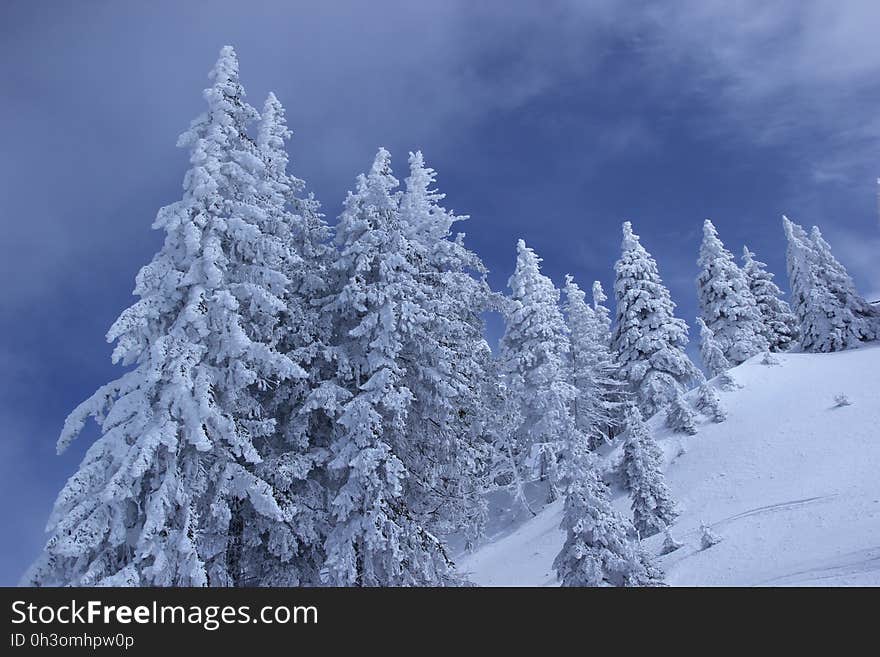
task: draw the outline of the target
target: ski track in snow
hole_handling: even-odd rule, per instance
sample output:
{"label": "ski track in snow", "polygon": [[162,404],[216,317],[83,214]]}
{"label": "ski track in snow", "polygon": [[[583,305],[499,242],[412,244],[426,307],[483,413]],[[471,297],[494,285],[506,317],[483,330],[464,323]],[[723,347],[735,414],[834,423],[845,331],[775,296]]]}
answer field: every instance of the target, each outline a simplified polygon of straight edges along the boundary
{"label": "ski track in snow", "polygon": [[740,519],[756,515],[794,509],[801,506],[814,503],[834,497],[836,495],[824,495],[820,496],[811,497],[757,507],[728,517],[710,524],[714,528],[727,523]]}
{"label": "ski track in snow", "polygon": [[757,584],[763,586],[798,585],[808,585],[834,579],[840,579],[848,576],[880,571],[880,545],[866,550],[860,550],[842,555],[836,559],[802,570],[768,579]]}

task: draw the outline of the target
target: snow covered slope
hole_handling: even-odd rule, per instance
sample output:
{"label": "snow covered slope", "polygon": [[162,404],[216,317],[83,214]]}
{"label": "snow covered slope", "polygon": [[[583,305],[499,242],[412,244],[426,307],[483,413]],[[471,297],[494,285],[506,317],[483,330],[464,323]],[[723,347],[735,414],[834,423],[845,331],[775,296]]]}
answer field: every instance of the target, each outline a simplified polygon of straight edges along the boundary
{"label": "snow covered slope", "polygon": [[[741,388],[720,394],[730,414],[723,424],[702,423],[696,436],[670,434],[656,415],[650,423],[667,459],[667,481],[679,504],[681,516],[671,531],[684,547],[658,558],[670,585],[880,585],[880,345],[832,354],[776,354],[779,365],[765,365],[759,355],[731,371]],[[564,539],[559,526],[562,504],[558,500],[530,519],[460,560],[460,567],[479,585],[556,586],[552,562]],[[707,550],[700,550],[700,522],[706,522],[723,541]],[[663,536],[654,536],[642,543],[649,552],[658,554]],[[624,491],[617,491],[617,508],[629,516],[629,501]],[[835,396],[844,394],[852,404],[837,407]]]}

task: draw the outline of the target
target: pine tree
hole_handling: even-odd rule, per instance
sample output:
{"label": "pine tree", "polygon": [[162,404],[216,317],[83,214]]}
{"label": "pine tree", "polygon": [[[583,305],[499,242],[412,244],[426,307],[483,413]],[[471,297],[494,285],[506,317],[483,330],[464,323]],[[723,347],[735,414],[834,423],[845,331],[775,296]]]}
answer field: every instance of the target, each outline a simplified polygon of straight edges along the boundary
{"label": "pine tree", "polygon": [[[832,326],[822,309],[826,306],[831,306],[830,295],[821,283],[817,269],[817,259],[808,236],[802,227],[783,216],[783,226],[787,241],[787,266],[792,298],[792,309],[799,322],[800,346],[805,351],[822,351],[823,343],[834,335],[840,335],[845,327],[841,325]],[[828,350],[833,345],[828,344],[824,350]],[[832,319],[837,318],[836,314],[832,313]]]}
{"label": "pine tree", "polygon": [[696,415],[685,399],[682,393],[678,393],[666,408],[666,425],[674,431],[693,435],[697,433],[696,422]]}
{"label": "pine tree", "polygon": [[665,482],[662,466],[662,453],[643,421],[641,414],[635,406],[630,406],[626,411],[627,431],[623,453],[623,470],[625,482],[632,500],[633,523],[642,538],[648,537],[661,531],[673,522],[678,515],[675,504]]}
{"label": "pine tree", "polygon": [[566,436],[573,428],[570,407],[578,391],[568,382],[567,365],[570,349],[568,331],[558,305],[559,293],[550,280],[540,272],[540,258],[519,239],[516,268],[508,283],[512,291],[511,311],[506,319],[506,329],[501,342],[501,359],[504,364],[509,389],[519,404],[522,421],[516,432],[517,457],[520,464],[529,464],[549,486],[550,501],[556,498],[559,476],[557,464]]}
{"label": "pine tree", "polygon": [[571,347],[569,366],[573,384],[577,392],[572,404],[572,411],[575,427],[587,437],[592,448],[605,441],[619,424],[622,392],[620,383],[615,377],[618,369],[607,343],[602,340],[608,329],[595,310],[586,304],[584,293],[570,275],[566,277],[564,309],[569,330]]}
{"label": "pine tree", "polygon": [[699,379],[699,372],[684,352],[688,341],[686,324],[674,315],[674,304],[658,273],[656,262],[640,243],[638,236],[633,233],[630,222],[624,222],[623,227],[622,255],[615,265],[616,278],[614,288],[617,303],[616,322],[612,336],[612,342],[620,367],[621,376],[635,394],[638,407],[645,417],[651,416],[671,401],[691,382]]}
{"label": "pine tree", "polygon": [[406,237],[398,214],[398,183],[391,172],[389,152],[380,148],[369,174],[358,176],[356,191],[348,195],[335,238],[340,251],[332,269],[338,277],[337,291],[325,308],[334,315],[337,341],[334,356],[337,362],[336,387],[345,391],[339,411],[328,469],[336,487],[331,503],[332,523],[325,547],[327,556],[322,574],[324,584],[342,586],[440,585],[453,582],[452,567],[441,542],[420,525],[407,505],[405,494],[410,474],[396,451],[407,441],[407,421],[415,400],[412,391],[404,385],[407,373],[400,356],[415,329],[430,319],[421,303],[427,293],[413,264],[412,243]]}
{"label": "pine tree", "polygon": [[755,254],[744,245],[742,254],[743,265],[742,269],[762,317],[765,338],[768,342],[770,351],[777,352],[786,351],[794,344],[798,337],[797,321],[787,302],[782,299],[783,294],[779,287],[773,282],[774,275],[766,270],[766,264],[755,259]]}
{"label": "pine tree", "polygon": [[611,505],[607,487],[599,476],[597,458],[588,450],[585,438],[575,431],[570,433],[566,441],[565,459],[566,467],[566,488],[562,528],[566,533],[565,543],[553,563],[562,586],[575,587],[610,586],[662,586],[662,573],[638,544],[627,538],[634,529],[630,523],[619,516]]}
{"label": "pine tree", "polygon": [[818,257],[819,267],[819,272],[823,277],[830,293],[837,299],[840,306],[848,311],[852,318],[850,326],[858,341],[869,341],[877,339],[880,332],[880,312],[870,304],[857,292],[854,282],[842,264],[835,258],[827,241],[825,241],[818,226],[813,226],[810,235],[810,241]]}
{"label": "pine tree", "polygon": [[595,338],[596,370],[606,374],[599,381],[599,395],[608,409],[610,416],[609,422],[603,430],[608,438],[612,438],[624,428],[625,422],[624,414],[628,398],[626,383],[621,380],[620,365],[612,348],[611,325],[611,312],[604,304],[607,298],[600,281],[594,281],[592,288],[593,309],[596,323]]}
{"label": "pine tree", "polygon": [[800,344],[803,351],[826,352],[842,350],[856,345],[861,341],[873,339],[876,335],[876,318],[873,310],[857,293],[852,282],[839,262],[833,257],[828,246],[817,229],[811,237],[798,225],[783,216],[783,224],[787,240],[787,265],[792,292],[793,308],[800,325]]}
{"label": "pine tree", "polygon": [[699,386],[696,404],[697,409],[713,421],[717,423],[723,422],[726,418],[727,414],[715,389],[709,382],[704,382]]}
{"label": "pine tree", "polygon": [[604,438],[599,427],[600,423],[599,414],[603,413],[601,423],[606,424],[609,419],[603,412],[597,396],[596,376],[591,351],[595,344],[595,334],[596,320],[594,312],[585,302],[585,294],[574,281],[572,276],[566,275],[563,291],[565,296],[563,307],[570,338],[569,367],[571,374],[571,382],[576,390],[571,406],[574,423],[578,430],[587,437],[591,446],[597,444]]}
{"label": "pine tree", "polygon": [[730,364],[714,337],[712,331],[700,317],[695,320],[700,331],[700,347],[701,359],[710,378],[717,378],[721,388],[730,389],[735,385],[732,376],[729,372]]}
{"label": "pine tree", "polygon": [[286,125],[283,106],[271,92],[265,101],[258,126],[256,142],[265,173],[257,187],[267,219],[286,246],[283,261],[288,282],[281,322],[276,328],[280,350],[305,371],[309,376],[278,382],[265,391],[265,405],[277,421],[277,432],[267,444],[267,453],[258,468],[259,475],[272,486],[283,514],[283,521],[276,521],[260,516],[254,517],[243,537],[244,560],[249,566],[243,582],[250,585],[289,586],[317,585],[323,560],[323,545],[328,529],[326,502],[328,485],[324,471],[336,399],[322,399],[322,383],[330,377],[332,365],[328,358],[331,338],[329,324],[315,301],[328,294],[329,232],[315,198],[301,196],[305,183],[287,172],[288,160],[285,145],[292,134]]}
{"label": "pine tree", "polygon": [[528,512],[532,516],[536,515],[528,500],[525,489],[526,477],[521,461],[515,433],[522,422],[521,409],[517,399],[510,392],[500,359],[493,359],[489,365],[495,370],[487,379],[482,397],[485,407],[481,417],[481,434],[491,446],[491,458],[487,480],[490,488],[507,490],[515,502]]}
{"label": "pine tree", "polygon": [[712,222],[706,219],[703,228],[703,237],[698,264],[700,271],[697,281],[699,305],[702,319],[712,331],[725,356],[734,366],[769,348],[762,318],[755,298],[750,290],[746,277],[736,264],[732,255],[723,245]]}
{"label": "pine tree", "polygon": [[611,346],[611,324],[610,311],[604,304],[608,298],[604,291],[601,282],[597,280],[593,282],[592,291],[593,308],[596,318],[598,327],[597,336],[600,342],[607,346]]}
{"label": "pine tree", "polygon": [[424,306],[426,320],[414,325],[400,355],[406,369],[405,382],[416,400],[407,417],[407,444],[398,452],[410,473],[407,504],[429,530],[440,535],[463,534],[473,543],[481,534],[487,508],[482,494],[491,451],[482,434],[483,391],[492,358],[481,313],[489,307],[491,293],[485,278],[486,269],[479,257],[464,246],[464,234],[452,235],[452,226],[468,217],[459,216],[439,205],[445,196],[434,189],[436,172],[425,165],[421,152],[409,153],[410,174],[400,200],[400,226],[410,245],[406,252],[422,284],[423,300],[411,300]]}
{"label": "pine tree", "polygon": [[278,350],[276,337],[284,309],[286,245],[267,216],[255,187],[264,172],[256,147],[246,132],[258,113],[245,102],[234,50],[225,46],[211,74],[213,84],[203,93],[209,109],[179,139],[179,145],[189,149],[192,166],[184,180],[184,199],[161,209],[154,226],[165,231],[165,243],[153,260],[138,273],[134,294],[140,299],[120,315],[107,334],[116,344],[112,360],[135,367],[115,381],[102,387],[68,417],[57,445],[60,453],[76,438],[91,415],[102,432],[58,497],[47,527],[52,536],[25,581],[40,585],[99,585],[199,586],[239,584],[246,569],[241,550],[247,521],[257,516],[280,522],[285,518],[269,484],[254,473],[262,459],[260,443],[275,432],[275,421],[264,413],[261,393],[277,382],[304,377],[304,371]]}

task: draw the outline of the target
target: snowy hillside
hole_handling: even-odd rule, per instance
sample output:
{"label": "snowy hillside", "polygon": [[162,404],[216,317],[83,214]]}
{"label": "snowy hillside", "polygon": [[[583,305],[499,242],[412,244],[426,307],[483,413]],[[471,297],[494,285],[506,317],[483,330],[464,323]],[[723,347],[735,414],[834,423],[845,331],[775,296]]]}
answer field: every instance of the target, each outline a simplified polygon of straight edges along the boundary
{"label": "snowy hillside", "polygon": [[[667,458],[667,482],[682,512],[671,533],[684,547],[657,559],[670,585],[880,585],[880,346],[829,354],[777,354],[778,365],[766,365],[758,355],[732,371],[740,389],[720,393],[730,415],[722,424],[702,423],[696,436],[669,433],[656,415],[650,424]],[[559,527],[563,502],[557,501],[529,520],[500,535],[473,554],[460,558],[460,567],[479,585],[555,586],[557,582],[552,563],[565,537]],[[709,523],[722,542],[706,550],[700,550],[700,523]],[[616,508],[629,516],[629,499],[623,490],[616,492]],[[664,537],[660,534],[643,542],[648,551],[657,555]],[[835,397],[843,393],[852,404],[837,407]]]}

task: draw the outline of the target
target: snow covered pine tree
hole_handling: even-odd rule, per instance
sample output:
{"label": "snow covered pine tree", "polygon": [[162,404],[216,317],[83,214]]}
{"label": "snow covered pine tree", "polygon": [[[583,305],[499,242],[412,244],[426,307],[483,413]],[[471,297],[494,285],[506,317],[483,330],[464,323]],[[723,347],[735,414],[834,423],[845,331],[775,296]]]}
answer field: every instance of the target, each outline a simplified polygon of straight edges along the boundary
{"label": "snow covered pine tree", "polygon": [[640,243],[629,221],[623,224],[622,256],[615,264],[616,323],[612,336],[612,344],[620,364],[621,375],[634,393],[637,405],[644,416],[649,417],[671,402],[693,381],[699,380],[700,373],[684,352],[688,341],[686,323],[674,315],[674,304],[658,273],[656,262]]}
{"label": "snow covered pine tree", "polygon": [[800,324],[800,343],[803,351],[824,352],[838,351],[854,346],[863,341],[876,339],[878,335],[878,312],[858,294],[852,281],[843,267],[834,257],[818,229],[814,228],[813,234],[809,237],[802,227],[783,216],[783,225],[787,240],[787,265],[792,295],[793,310]]}
{"label": "snow covered pine tree", "polygon": [[272,92],[265,101],[258,126],[256,142],[265,173],[256,188],[269,224],[286,247],[276,254],[266,252],[267,264],[281,263],[288,280],[281,321],[275,328],[279,349],[306,372],[308,376],[276,381],[263,392],[263,404],[277,421],[277,432],[266,443],[266,454],[255,472],[272,486],[283,515],[282,521],[259,515],[246,525],[242,540],[243,562],[248,565],[242,582],[249,585],[286,586],[317,585],[324,558],[323,545],[328,530],[327,483],[324,470],[336,400],[332,395],[325,399],[326,389],[319,385],[327,379],[331,365],[329,361],[330,327],[315,301],[327,295],[330,252],[327,242],[330,232],[319,210],[319,204],[311,197],[299,197],[306,183],[287,173],[288,157],[284,146],[291,134],[284,119],[284,108]]}
{"label": "snow covered pine tree", "polygon": [[789,349],[796,341],[798,337],[798,331],[797,320],[791,310],[788,303],[781,298],[783,294],[779,287],[773,282],[774,275],[766,270],[766,264],[755,259],[755,254],[744,245],[742,258],[743,264],[742,269],[762,317],[765,335],[771,352],[780,352]]}
{"label": "snow covered pine tree", "polygon": [[452,567],[442,543],[421,525],[406,504],[409,473],[399,454],[407,445],[408,418],[417,400],[406,385],[407,369],[402,357],[409,342],[420,335],[419,328],[431,320],[423,301],[431,295],[414,264],[412,245],[399,218],[397,181],[392,175],[389,152],[380,148],[369,173],[358,177],[356,191],[348,195],[335,237],[339,250],[333,269],[338,278],[337,291],[325,307],[335,318],[336,387],[345,392],[331,446],[332,456],[328,466],[336,491],[331,503],[332,525],[326,543],[326,560],[322,574],[324,584],[339,586],[384,586],[441,585],[455,583]]}
{"label": "snow covered pine tree", "polygon": [[607,486],[601,479],[597,457],[589,450],[585,436],[574,430],[566,435],[564,458],[565,503],[561,528],[567,533],[565,542],[553,563],[562,586],[571,587],[615,586],[658,586],[663,584],[663,575],[648,555],[628,535],[635,532],[631,524],[617,514],[611,504]]}
{"label": "snow covered pine tree", "polygon": [[572,404],[572,413],[576,428],[587,437],[591,449],[608,439],[613,429],[620,425],[619,416],[621,412],[622,383],[615,378],[618,369],[606,341],[607,329],[602,319],[585,301],[585,294],[569,274],[565,280],[565,300],[564,309],[570,334],[570,350],[569,369],[571,373],[571,381],[577,392]]}
{"label": "snow covered pine tree", "polygon": [[714,422],[718,423],[722,422],[726,419],[727,415],[726,411],[721,402],[719,395],[711,383],[705,381],[699,386],[696,404],[696,408],[702,413]]}
{"label": "snow covered pine tree", "polygon": [[678,514],[675,504],[666,484],[663,469],[662,453],[645,424],[636,406],[631,404],[626,410],[627,430],[623,452],[623,469],[624,479],[632,500],[633,523],[642,538],[653,535],[663,530],[674,521]]}
{"label": "snow covered pine tree", "polygon": [[526,479],[520,462],[518,448],[516,442],[516,431],[522,422],[521,409],[516,399],[510,392],[503,364],[499,359],[493,359],[489,364],[490,368],[482,396],[484,409],[481,420],[481,433],[490,445],[491,457],[487,479],[487,487],[509,490],[514,501],[532,516],[537,515],[528,500],[526,493]]}
{"label": "snow covered pine tree", "polygon": [[485,279],[486,268],[477,255],[464,246],[462,233],[451,239],[453,226],[468,217],[458,216],[439,205],[445,196],[434,188],[436,172],[425,165],[421,151],[409,156],[410,172],[400,199],[400,223],[410,245],[404,252],[420,279],[422,297],[409,300],[425,308],[424,320],[414,325],[400,355],[406,371],[405,383],[415,400],[407,415],[406,445],[400,445],[399,454],[411,476],[407,480],[407,506],[431,532],[443,537],[457,532],[471,545],[482,535],[486,512],[485,491],[490,445],[482,432],[486,411],[482,397],[492,358],[481,313],[488,308],[493,295]]}
{"label": "snow covered pine tree", "polygon": [[600,390],[599,395],[606,405],[610,415],[610,422],[604,430],[609,438],[615,437],[626,425],[625,411],[629,398],[627,383],[622,380],[619,363],[612,347],[611,323],[611,312],[604,304],[608,298],[600,282],[594,281],[592,287],[592,303],[595,319],[595,338],[596,344],[594,348],[597,372],[604,372],[605,376],[599,379]]}
{"label": "snow covered pine tree", "polygon": [[569,406],[578,393],[569,382],[567,369],[570,347],[567,328],[558,304],[560,294],[549,278],[540,273],[540,258],[520,239],[517,246],[517,261],[515,270],[508,283],[512,291],[512,310],[507,318],[506,329],[501,341],[501,358],[507,377],[509,389],[520,409],[522,421],[516,432],[517,459],[520,464],[527,464],[548,486],[549,501],[558,498],[558,458],[565,444],[565,437],[571,426]]}
{"label": "snow covered pine tree", "polygon": [[253,472],[262,459],[257,443],[275,432],[275,422],[262,413],[261,392],[277,382],[305,376],[303,370],[277,349],[278,324],[285,309],[285,244],[266,214],[255,186],[265,170],[247,129],[258,113],[245,102],[233,48],[224,46],[211,75],[214,84],[203,92],[209,109],[180,138],[179,145],[189,148],[192,167],[184,178],[184,199],[161,209],[154,225],[167,233],[163,247],[138,275],[134,293],[141,299],[122,313],[107,335],[116,344],[112,360],[136,367],[99,390],[68,417],[57,445],[62,452],[81,431],[89,415],[97,420],[102,433],[59,495],[47,526],[51,538],[24,580],[31,585],[82,585],[225,586],[239,584],[246,567],[241,561],[241,539],[253,517],[285,520],[270,485]]}
{"label": "snow covered pine tree", "polygon": [[835,258],[827,241],[825,241],[818,226],[813,226],[810,233],[810,240],[814,250],[818,257],[819,267],[818,271],[822,274],[829,291],[839,302],[840,306],[848,311],[853,317],[851,326],[859,341],[869,341],[877,339],[880,332],[880,310],[868,303],[858,292],[852,279],[842,264]]}
{"label": "snow covered pine tree", "polygon": [[696,322],[700,332],[700,353],[703,364],[710,378],[717,378],[720,388],[727,390],[735,388],[735,382],[729,371],[730,364],[714,337],[713,333],[701,318],[697,317]]}
{"label": "snow covered pine tree", "polygon": [[697,433],[696,420],[696,414],[685,398],[683,393],[678,392],[674,398],[666,407],[666,425],[674,431],[692,435]]}
{"label": "snow covered pine tree", "polygon": [[736,264],[732,255],[723,245],[712,222],[706,218],[703,227],[703,236],[698,263],[700,270],[697,280],[698,298],[702,319],[712,331],[715,339],[726,357],[733,365],[737,365],[758,353],[766,351],[769,347],[761,313],[744,274]]}

